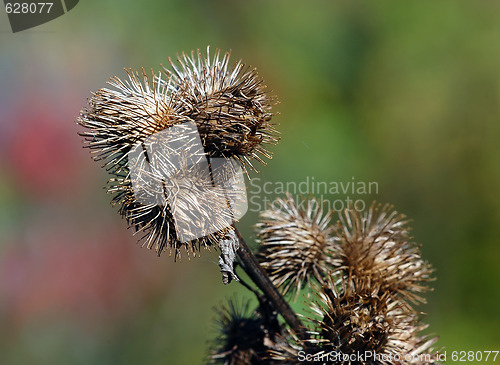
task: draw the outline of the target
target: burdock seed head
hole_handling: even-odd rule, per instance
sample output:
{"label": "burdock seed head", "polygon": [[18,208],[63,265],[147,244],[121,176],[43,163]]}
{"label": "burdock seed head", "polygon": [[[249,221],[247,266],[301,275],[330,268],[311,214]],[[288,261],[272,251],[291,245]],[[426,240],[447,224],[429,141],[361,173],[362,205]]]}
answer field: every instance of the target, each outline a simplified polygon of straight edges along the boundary
{"label": "burdock seed head", "polygon": [[110,88],[103,88],[93,94],[87,107],[83,108],[76,122],[86,129],[79,133],[84,139],[85,146],[91,150],[96,161],[103,161],[103,166],[112,176],[108,183],[108,192],[115,194],[112,203],[120,207],[120,212],[148,248],[154,248],[159,254],[168,249],[178,257],[180,248],[185,247],[188,253],[196,253],[200,247],[208,247],[224,238],[235,216],[228,212],[228,206],[236,202],[238,197],[228,196],[227,186],[214,184],[216,176],[234,178],[234,171],[220,171],[235,165],[219,161],[233,158],[245,164],[254,158],[261,161],[260,155],[271,157],[262,145],[278,141],[270,123],[272,99],[267,94],[262,81],[254,70],[247,70],[240,62],[230,68],[228,53],[220,60],[219,50],[213,60],[208,56],[180,56],[180,69],[172,64],[174,71],[164,70],[168,74],[128,70],[126,80],[115,77],[109,81]]}
{"label": "burdock seed head", "polygon": [[394,300],[388,292],[384,293],[370,285],[360,277],[353,277],[350,283],[344,282],[338,284],[330,281],[319,293],[320,302],[311,303],[312,310],[318,315],[319,319],[314,320],[317,335],[311,342],[316,345],[317,351],[329,352],[334,351],[344,354],[377,354],[379,359],[366,358],[359,364],[383,364],[390,365],[401,362],[395,359],[400,359],[405,364],[431,364],[435,362],[432,345],[437,341],[437,337],[423,336],[419,333],[428,326],[421,324],[418,314],[407,310],[406,306],[399,302]]}
{"label": "burdock seed head", "polygon": [[264,164],[262,157],[271,158],[270,152],[265,148],[265,144],[273,144],[278,142],[277,132],[270,122],[273,115],[271,108],[275,102],[274,98],[269,95],[263,80],[258,76],[256,70],[246,66],[240,61],[231,67],[230,62],[230,53],[226,53],[221,57],[220,51],[216,49],[215,56],[211,59],[208,47],[205,56],[200,51],[192,52],[190,56],[184,53],[177,57],[178,64],[169,59],[173,71],[163,68],[170,77],[171,81],[170,89],[176,113],[196,121],[206,151],[212,156],[221,157],[234,157],[244,164],[248,163],[252,168],[251,159],[255,159]]}
{"label": "burdock seed head", "polygon": [[426,301],[421,294],[429,289],[425,283],[431,280],[432,269],[429,264],[421,258],[419,246],[411,241],[405,216],[394,211],[388,204],[383,207],[374,203],[367,211],[361,212],[354,209],[348,209],[341,215],[336,235],[340,238],[341,267],[336,271],[348,281],[354,278],[365,283],[365,285],[379,288],[380,292],[389,293],[395,298],[414,303]]}
{"label": "burdock seed head", "polygon": [[230,300],[227,305],[223,305],[217,312],[216,322],[219,332],[218,336],[214,341],[209,358],[210,363],[216,364],[235,365],[261,364],[267,352],[267,348],[264,343],[266,335],[262,318],[256,313],[252,313],[249,309],[249,302],[239,303],[235,300]]}
{"label": "burdock seed head", "polygon": [[261,243],[258,255],[262,266],[267,270],[273,283],[285,293],[292,292],[298,293],[302,288],[321,283],[328,276],[331,269],[338,264],[335,240],[333,235],[335,228],[330,225],[331,212],[324,212],[322,205],[315,199],[301,199],[296,202],[288,193],[285,199],[279,198],[272,203],[271,207],[260,214],[260,221],[257,225],[257,235]]}

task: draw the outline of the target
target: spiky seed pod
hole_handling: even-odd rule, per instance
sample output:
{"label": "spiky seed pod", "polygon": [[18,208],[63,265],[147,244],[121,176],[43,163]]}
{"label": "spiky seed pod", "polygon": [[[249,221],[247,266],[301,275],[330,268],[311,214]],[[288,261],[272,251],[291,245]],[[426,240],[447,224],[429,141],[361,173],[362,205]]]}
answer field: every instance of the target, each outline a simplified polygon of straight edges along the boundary
{"label": "spiky seed pod", "polygon": [[334,273],[349,279],[354,278],[365,281],[367,285],[379,287],[381,292],[387,292],[403,301],[412,303],[425,302],[421,294],[430,289],[424,284],[431,280],[432,268],[421,257],[418,245],[412,242],[404,215],[396,213],[389,204],[382,207],[374,203],[366,212],[359,212],[354,209],[346,209],[344,213],[340,215],[340,222],[337,235],[340,239],[341,266]]}
{"label": "spiky seed pod", "polygon": [[412,312],[408,312],[406,306],[392,299],[390,293],[381,293],[380,288],[369,285],[361,278],[355,277],[348,282],[344,281],[340,286],[331,282],[319,293],[320,303],[310,303],[313,310],[320,318],[312,320],[317,329],[317,335],[312,341],[322,351],[326,353],[334,352],[340,354],[362,354],[373,353],[372,357],[366,357],[360,362],[338,362],[348,364],[380,364],[384,365],[403,364],[435,364],[435,356],[431,347],[436,342],[437,338],[418,335],[426,326],[420,324],[418,315]]}
{"label": "spiky seed pod", "polygon": [[249,309],[249,301],[240,304],[234,300],[230,300],[227,305],[223,305],[217,312],[216,324],[219,330],[219,334],[215,341],[209,357],[210,363],[218,364],[231,365],[264,364],[268,348],[264,344],[266,336],[263,319],[256,312],[251,313]]}
{"label": "spiky seed pod", "polygon": [[238,159],[243,165],[248,164],[253,168],[251,161],[252,157],[265,165],[261,157],[271,158],[270,152],[265,148],[265,144],[276,144],[279,139],[276,131],[270,121],[273,115],[271,108],[275,102],[274,98],[269,96],[265,85],[255,70],[247,67],[239,61],[232,68],[229,63],[230,53],[225,53],[222,58],[218,49],[211,60],[208,47],[206,57],[199,50],[189,56],[184,53],[177,57],[178,64],[169,59],[173,72],[168,69],[164,68],[165,72],[171,77],[170,89],[176,113],[192,120],[196,121],[205,149],[210,156],[221,157],[233,157]]}
{"label": "spiky seed pod", "polygon": [[[215,189],[206,186],[207,178],[202,171],[196,176],[178,176],[167,181],[173,182],[173,189],[169,189],[168,183],[155,177],[155,172],[145,170],[140,179],[147,180],[146,186],[140,189],[146,200],[137,197],[129,164],[130,153],[139,146],[145,151],[154,136],[173,127],[194,122],[205,154],[211,157],[234,157],[245,162],[254,157],[260,160],[258,153],[267,155],[262,144],[276,141],[272,127],[269,121],[272,115],[269,110],[272,103],[255,71],[243,71],[243,65],[239,62],[233,70],[228,67],[229,56],[220,61],[218,54],[213,61],[199,57],[199,64],[191,69],[187,66],[183,66],[184,73],[167,71],[167,78],[161,72],[157,74],[127,70],[128,78],[124,80],[114,77],[109,82],[112,89],[104,88],[99,90],[90,98],[88,107],[83,108],[76,122],[87,129],[80,134],[97,161],[103,161],[105,169],[114,176],[108,181],[108,192],[117,194],[111,202],[120,206],[120,212],[136,232],[140,232],[144,244],[160,253],[170,248],[178,258],[180,247],[186,247],[188,253],[196,253],[201,246],[209,247],[220,240],[227,232],[227,216],[213,217],[213,212],[225,212],[232,198]],[[225,228],[187,242],[181,238],[175,228],[199,225],[208,222]],[[186,189],[193,189],[204,196],[202,207],[186,193],[183,204],[171,203],[178,197],[174,191],[182,191],[183,183]],[[161,160],[161,151],[148,156],[152,160]],[[204,166],[205,171],[209,169],[213,172],[213,166]],[[171,155],[162,157],[168,162]],[[212,105],[202,112],[203,106]],[[213,201],[210,208],[205,202]],[[165,172],[161,167],[158,176]],[[212,217],[205,220],[199,217]]]}
{"label": "spiky seed pod", "polygon": [[143,68],[141,73],[131,69],[127,69],[128,78],[123,81],[115,76],[107,82],[113,89],[104,88],[99,90],[88,100],[89,106],[83,108],[76,122],[87,129],[78,134],[84,138],[85,147],[91,150],[94,160],[106,162],[103,166],[112,173],[128,172],[127,163],[127,155],[136,144],[142,142],[150,136],[174,125],[189,120],[174,113],[168,91],[169,81],[162,80],[161,74],[148,76]]}
{"label": "spiky seed pod", "polygon": [[[185,246],[188,256],[194,254],[202,247],[209,247],[223,237],[226,230],[212,232],[202,237],[196,237],[187,242],[179,237],[178,229],[189,227],[193,224],[200,224],[200,217],[207,217],[212,210],[224,212],[227,205],[223,191],[206,184],[211,182],[208,166],[201,164],[193,164],[193,157],[179,155],[183,150],[187,153],[196,148],[192,134],[196,134],[197,130],[186,130],[185,135],[173,135],[184,143],[180,152],[169,151],[168,141],[155,137],[172,127],[182,125],[190,120],[174,114],[168,94],[168,85],[161,81],[161,73],[153,80],[143,71],[143,80],[136,71],[128,70],[128,81],[122,81],[115,77],[109,83],[118,90],[101,89],[89,100],[90,106],[82,111],[77,123],[89,129],[80,134],[95,155],[94,160],[105,160],[104,166],[114,177],[108,181],[108,192],[116,194],[111,203],[120,206],[119,212],[127,221],[148,248],[154,248],[159,255],[168,248],[176,259],[180,256],[180,248]],[[201,201],[206,206],[190,205],[186,199],[180,204],[175,202],[180,195],[187,197],[186,191],[198,192],[192,196],[208,193],[214,195],[218,198],[209,200],[206,195]],[[147,150],[146,143],[149,149],[143,165],[138,166],[130,160],[132,152],[139,147],[143,150]],[[189,215],[191,211],[195,213],[197,220],[191,221]],[[139,184],[134,187],[132,173],[136,174],[135,179]],[[167,142],[162,146],[152,146],[160,142]],[[183,164],[191,166],[170,166]],[[215,206],[217,202],[221,202],[219,206]],[[198,167],[199,171],[192,171]]]}
{"label": "spiky seed pod", "polygon": [[[228,207],[228,198],[236,200],[240,197],[234,195],[232,190],[228,190],[222,185],[213,186],[211,177],[214,171],[201,164],[189,165],[189,159],[181,158],[179,166],[168,179],[164,179],[165,174],[154,170],[135,170],[135,176],[128,175],[113,179],[110,183],[109,192],[116,193],[111,204],[121,206],[119,211],[133,229],[135,234],[139,234],[144,245],[160,254],[165,250],[176,258],[180,257],[180,249],[185,248],[186,256],[196,255],[201,247],[207,248],[223,239],[228,231],[233,218]],[[159,156],[158,165],[165,166],[169,161],[163,156]],[[131,180],[140,181],[141,185],[139,190]]]}
{"label": "spiky seed pod", "polygon": [[260,221],[257,225],[257,235],[261,243],[258,255],[262,266],[267,270],[273,283],[285,293],[298,293],[302,288],[321,283],[328,277],[331,268],[339,264],[337,256],[334,233],[334,227],[329,224],[331,217],[331,212],[324,212],[322,205],[315,199],[307,200],[302,198],[296,203],[289,193],[285,199],[278,198],[272,205],[270,209],[263,211],[260,215]]}

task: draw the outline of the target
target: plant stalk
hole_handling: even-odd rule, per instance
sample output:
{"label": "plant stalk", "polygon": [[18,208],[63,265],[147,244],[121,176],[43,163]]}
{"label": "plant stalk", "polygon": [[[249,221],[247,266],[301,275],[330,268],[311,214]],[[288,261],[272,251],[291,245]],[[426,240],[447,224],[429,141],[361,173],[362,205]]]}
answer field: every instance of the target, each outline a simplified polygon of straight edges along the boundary
{"label": "plant stalk", "polygon": [[290,327],[301,340],[307,340],[306,330],[302,323],[290,306],[285,300],[271,281],[265,271],[260,265],[255,257],[250,250],[248,246],[237,228],[233,225],[236,234],[239,240],[239,247],[237,254],[240,261],[245,272],[270,301],[278,312],[279,312]]}

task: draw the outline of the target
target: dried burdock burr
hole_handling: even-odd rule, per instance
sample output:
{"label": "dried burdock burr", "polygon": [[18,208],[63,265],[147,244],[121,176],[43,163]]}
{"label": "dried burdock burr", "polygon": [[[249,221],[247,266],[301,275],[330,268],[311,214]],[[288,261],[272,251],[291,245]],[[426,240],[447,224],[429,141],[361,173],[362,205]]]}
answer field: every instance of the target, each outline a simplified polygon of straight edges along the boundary
{"label": "dried burdock burr", "polygon": [[261,261],[261,265],[265,268],[274,284],[284,293],[293,293],[298,294],[302,288],[318,288],[330,275],[330,271],[340,264],[337,246],[334,235],[335,227],[330,224],[331,212],[325,211],[319,201],[313,198],[308,200],[301,197],[297,203],[288,193],[285,199],[278,198],[271,204],[270,208],[260,213],[260,220],[256,227],[260,245],[258,257]]}
{"label": "dried burdock burr", "polygon": [[[168,250],[178,256],[180,247],[184,247],[187,254],[195,254],[202,247],[208,247],[219,242],[229,233],[233,217],[228,207],[227,198],[238,199],[231,189],[225,189],[224,185],[213,185],[212,177],[221,170],[211,170],[207,164],[199,163],[192,163],[192,156],[184,158],[176,158],[178,166],[168,169],[170,174],[166,176],[166,172],[153,166],[167,166],[171,161],[172,154],[164,153],[160,153],[150,157],[156,159],[154,165],[144,161],[133,161],[133,171],[127,175],[114,178],[109,185],[109,191],[115,193],[112,203],[120,206],[120,212],[137,234],[143,235],[143,243],[149,248],[153,248],[160,254],[163,250]],[[183,136],[189,136],[188,132]]]}
{"label": "dried burdock burr", "polygon": [[262,157],[271,158],[271,154],[266,148],[266,144],[273,144],[278,142],[277,132],[270,121],[273,115],[271,108],[276,101],[269,94],[262,80],[254,69],[249,68],[239,61],[231,68],[230,63],[230,53],[225,53],[222,57],[218,49],[211,60],[208,48],[206,56],[199,51],[191,52],[190,56],[184,53],[177,57],[177,63],[169,59],[173,72],[168,69],[164,68],[171,81],[168,85],[172,95],[173,107],[176,113],[192,120],[196,121],[205,149],[210,156],[221,157],[233,157],[239,160],[243,165],[247,164],[254,168],[250,159],[255,159],[264,164]]}
{"label": "dried burdock burr", "polygon": [[265,343],[268,336],[266,332],[264,320],[257,311],[250,311],[250,301],[240,302],[233,298],[226,304],[217,309],[217,315],[216,320],[218,335],[213,342],[209,357],[209,362],[214,364],[235,365],[259,364],[264,363],[268,348]]}
{"label": "dried burdock burr", "polygon": [[158,255],[167,250],[177,258],[184,247],[189,255],[197,254],[201,247],[208,248],[222,244],[219,264],[225,284],[236,278],[233,263],[236,255],[242,267],[296,333],[304,335],[304,330],[296,315],[271,282],[247,246],[234,224],[246,211],[246,195],[243,176],[240,172],[246,171],[245,164],[254,169],[251,160],[264,162],[263,157],[272,157],[264,145],[278,141],[277,134],[270,122],[272,115],[270,108],[275,103],[256,71],[238,62],[231,68],[228,52],[221,58],[219,50],[212,59],[207,48],[206,57],[200,53],[178,56],[179,64],[170,63],[174,71],[164,69],[164,73],[127,70],[128,78],[124,80],[115,77],[110,80],[111,89],[105,88],[99,90],[90,98],[88,106],[82,109],[77,123],[87,129],[80,134],[97,161],[102,160],[106,169],[112,176],[108,183],[108,192],[115,194],[112,203],[119,206],[119,211],[147,247],[156,249]]}
{"label": "dried burdock burr", "polygon": [[339,239],[341,266],[334,272],[348,280],[354,278],[365,281],[371,285],[379,287],[381,292],[388,292],[394,297],[410,304],[414,304],[425,301],[422,294],[429,289],[426,283],[432,280],[431,274],[432,270],[429,264],[422,259],[418,245],[411,240],[405,216],[396,212],[390,205],[382,206],[374,203],[367,211],[361,212],[354,209],[346,209],[343,213],[339,214],[340,220],[336,234]]}
{"label": "dried burdock burr", "polygon": [[157,251],[158,255],[167,250],[180,258],[180,248],[184,247],[189,255],[196,254],[201,247],[208,248],[226,237],[233,223],[241,216],[233,211],[239,195],[231,196],[232,190],[223,184],[214,184],[219,176],[223,181],[227,174],[232,179],[237,169],[245,166],[235,165],[236,161],[252,166],[250,161],[254,159],[263,162],[262,157],[271,157],[264,145],[277,142],[276,132],[270,122],[273,101],[255,70],[247,68],[239,61],[231,68],[228,52],[221,59],[219,50],[212,59],[207,48],[207,54],[188,57],[183,53],[177,66],[172,62],[173,71],[151,72],[127,70],[127,79],[113,77],[109,82],[111,88],[103,88],[94,93],[76,121],[86,129],[79,133],[84,139],[85,146],[90,149],[96,161],[103,161],[103,167],[113,176],[108,182],[108,192],[114,194],[112,203],[119,206],[119,212],[138,235],[144,245]]}
{"label": "dried burdock burr", "polygon": [[310,341],[316,345],[316,351],[333,352],[340,354],[363,354],[363,361],[355,362],[357,364],[418,364],[423,363],[430,364],[435,363],[435,355],[432,348],[433,344],[437,341],[436,337],[419,335],[421,331],[428,326],[421,324],[418,313],[408,310],[407,306],[400,302],[393,299],[390,292],[385,292],[375,283],[369,283],[361,277],[353,277],[348,281],[343,281],[339,284],[331,282],[318,293],[319,302],[310,302],[310,306],[319,318],[312,320],[316,328],[316,336]]}

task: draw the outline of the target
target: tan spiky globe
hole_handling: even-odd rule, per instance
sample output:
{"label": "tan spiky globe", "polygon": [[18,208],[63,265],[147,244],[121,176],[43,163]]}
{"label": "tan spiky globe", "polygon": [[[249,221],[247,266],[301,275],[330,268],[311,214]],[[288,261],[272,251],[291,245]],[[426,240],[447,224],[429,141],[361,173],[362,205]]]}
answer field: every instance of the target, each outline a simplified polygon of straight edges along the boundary
{"label": "tan spiky globe", "polygon": [[278,142],[277,132],[270,122],[272,116],[271,107],[275,102],[273,97],[269,96],[263,81],[258,75],[255,69],[250,68],[239,61],[234,66],[230,66],[230,53],[225,53],[223,57],[218,50],[212,60],[207,52],[206,58],[199,50],[189,56],[184,53],[177,57],[178,65],[169,59],[173,72],[164,67],[170,81],[169,90],[171,92],[175,113],[196,121],[206,151],[212,156],[235,157],[243,163],[252,166],[251,159],[255,159],[262,163],[266,163],[261,157],[271,158],[271,155],[264,145]]}
{"label": "tan spiky globe", "polygon": [[274,284],[285,293],[299,293],[302,288],[318,287],[328,275],[331,270],[339,264],[336,242],[333,234],[336,228],[330,225],[331,212],[325,211],[318,200],[301,198],[296,201],[289,193],[285,199],[279,198],[274,201],[270,208],[260,213],[260,220],[257,226],[257,236],[260,241],[260,250],[258,256],[261,260],[261,265],[265,268]]}
{"label": "tan spiky globe", "polygon": [[334,273],[341,275],[347,280],[354,277],[378,287],[381,292],[388,292],[393,296],[410,303],[426,302],[421,294],[429,290],[426,283],[432,280],[431,276],[432,270],[429,264],[422,259],[418,245],[411,240],[405,216],[396,212],[390,205],[382,206],[374,203],[367,211],[360,212],[354,209],[348,209],[339,214],[340,222],[336,234],[339,239],[341,265]]}
{"label": "tan spiky globe", "polygon": [[[179,64],[171,63],[173,71],[164,68],[164,72],[148,73],[129,69],[125,80],[114,77],[108,82],[111,87],[98,90],[89,100],[89,105],[81,110],[77,123],[86,129],[79,133],[84,139],[85,146],[90,149],[96,161],[103,161],[103,166],[112,176],[108,183],[108,192],[114,194],[111,204],[119,206],[119,211],[147,247],[155,249],[159,255],[166,250],[178,257],[183,246],[189,254],[196,254],[200,247],[208,247],[225,238],[234,217],[224,213],[234,200],[223,186],[214,186],[214,175],[221,169],[214,165],[214,159],[235,159],[241,163],[243,170],[253,159],[263,162],[262,157],[272,157],[264,145],[277,142],[276,132],[270,122],[273,101],[255,70],[245,67],[240,61],[231,67],[228,52],[222,58],[218,50],[212,59],[207,48],[207,55],[202,55],[200,51],[188,57],[183,53],[179,58]],[[194,131],[165,136],[163,132],[194,125]],[[137,151],[146,155],[144,161],[138,156],[131,167],[131,156]],[[180,156],[181,150],[195,151],[194,156]],[[210,225],[218,228],[212,231],[198,228]],[[155,142],[156,135],[163,135],[165,141]],[[189,235],[189,229],[207,233]],[[198,164],[201,158],[209,160],[209,164]],[[232,178],[235,172],[219,174]],[[179,231],[179,227],[184,228],[184,237]],[[160,149],[151,147],[163,143]],[[178,192],[184,192],[182,200]]]}
{"label": "tan spiky globe", "polygon": [[311,340],[317,351],[332,352],[342,355],[363,354],[362,360],[353,363],[364,365],[381,364],[387,365],[398,364],[432,364],[437,361],[432,347],[438,338],[420,333],[428,326],[420,323],[419,313],[409,311],[405,303],[394,299],[390,292],[381,290],[377,283],[370,283],[362,278],[355,276],[348,282],[344,281],[340,285],[332,282],[318,293],[319,302],[311,303],[310,308],[319,316],[311,321],[315,324],[314,332],[318,335]]}

